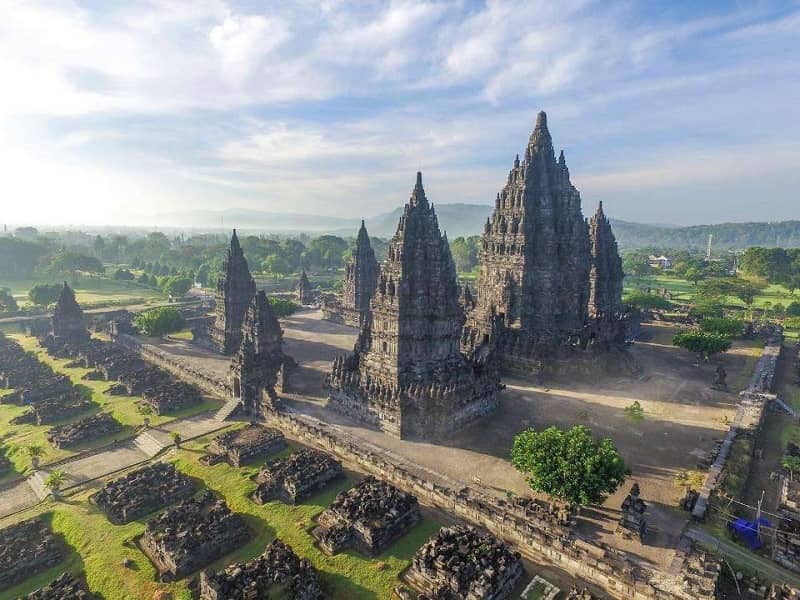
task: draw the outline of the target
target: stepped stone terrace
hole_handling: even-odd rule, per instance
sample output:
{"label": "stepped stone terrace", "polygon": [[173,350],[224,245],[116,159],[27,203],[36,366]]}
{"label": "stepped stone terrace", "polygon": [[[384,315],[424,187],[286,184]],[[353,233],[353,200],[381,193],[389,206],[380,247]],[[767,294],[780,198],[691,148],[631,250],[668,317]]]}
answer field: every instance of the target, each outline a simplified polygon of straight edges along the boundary
{"label": "stepped stone terrace", "polygon": [[332,481],[343,475],[341,463],[326,453],[311,449],[303,449],[287,457],[268,461],[261,469],[255,480],[259,485],[253,495],[253,500],[260,504],[276,499],[291,504],[295,504],[323,489]]}
{"label": "stepped stone terrace", "polygon": [[13,586],[27,579],[60,563],[64,558],[62,547],[48,527],[44,522],[38,519],[34,519],[20,522],[4,529],[0,530],[0,591]]}
{"label": "stepped stone terrace", "polygon": [[351,547],[368,556],[374,556],[386,549],[398,538],[406,533],[421,520],[419,505],[416,497],[370,475],[352,488],[337,495],[334,501],[317,519],[318,526],[312,532],[325,553],[332,555]]}
{"label": "stepped stone terrace", "polygon": [[208,456],[203,458],[203,463],[212,464],[226,460],[233,466],[239,467],[245,462],[260,456],[277,453],[286,448],[286,441],[283,433],[276,429],[268,428],[258,424],[250,424],[243,428],[223,433],[215,437],[207,448]]}
{"label": "stepped stone terrace", "polygon": [[192,480],[175,469],[174,465],[167,463],[157,463],[129,473],[125,476],[107,483],[103,488],[92,496],[93,502],[100,507],[112,523],[120,525],[137,519],[169,505],[188,499],[194,494],[196,487]]}
{"label": "stepped stone terrace", "polygon": [[99,413],[75,422],[61,425],[52,428],[46,435],[48,441],[56,448],[70,448],[95,439],[117,433],[122,430],[122,426],[109,413]]}
{"label": "stepped stone terrace", "polygon": [[82,577],[78,577],[69,572],[65,572],[48,585],[38,589],[24,597],[24,600],[94,600],[95,596],[89,592]]}
{"label": "stepped stone terrace", "polygon": [[199,600],[268,600],[280,598],[287,600],[323,600],[327,597],[321,590],[315,569],[307,559],[300,559],[286,543],[276,539],[271,542],[262,555],[247,563],[234,563],[223,571],[216,573],[205,571],[201,573],[199,583]]}
{"label": "stepped stone terrace", "polygon": [[163,582],[183,578],[238,548],[250,539],[251,534],[241,516],[230,511],[223,500],[215,498],[212,493],[207,491],[198,498],[187,500],[148,521],[145,531],[139,541],[140,547],[156,567]]}

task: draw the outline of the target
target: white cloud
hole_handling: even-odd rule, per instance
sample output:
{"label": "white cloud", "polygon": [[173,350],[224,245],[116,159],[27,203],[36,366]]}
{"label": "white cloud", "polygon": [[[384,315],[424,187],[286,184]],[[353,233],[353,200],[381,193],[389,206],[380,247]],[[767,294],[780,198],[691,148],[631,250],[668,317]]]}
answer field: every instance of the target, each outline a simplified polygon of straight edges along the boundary
{"label": "white cloud", "polygon": [[284,20],[277,18],[269,18],[259,15],[253,16],[227,16],[223,23],[212,28],[209,37],[212,45],[220,54],[225,76],[238,85],[251,75],[263,58],[290,38],[289,26]]}

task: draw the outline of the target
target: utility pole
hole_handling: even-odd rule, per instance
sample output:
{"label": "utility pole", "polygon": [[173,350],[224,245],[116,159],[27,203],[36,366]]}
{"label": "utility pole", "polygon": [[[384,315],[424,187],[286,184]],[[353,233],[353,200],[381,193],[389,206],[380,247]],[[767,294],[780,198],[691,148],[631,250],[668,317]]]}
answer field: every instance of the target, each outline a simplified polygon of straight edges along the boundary
{"label": "utility pole", "polygon": [[759,498],[756,516],[756,523],[755,521],[757,539],[761,542],[760,533],[760,522],[762,509],[762,505],[764,498],[765,492],[763,489],[760,500]]}
{"label": "utility pole", "polygon": [[705,261],[710,263],[711,259],[712,245],[713,233],[710,233],[708,237],[707,247]]}

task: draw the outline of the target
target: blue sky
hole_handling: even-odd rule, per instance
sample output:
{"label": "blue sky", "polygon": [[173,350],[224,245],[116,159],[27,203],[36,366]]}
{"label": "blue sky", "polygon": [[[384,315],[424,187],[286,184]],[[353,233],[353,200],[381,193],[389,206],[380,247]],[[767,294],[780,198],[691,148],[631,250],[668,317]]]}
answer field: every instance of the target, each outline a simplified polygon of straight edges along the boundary
{"label": "blue sky", "polygon": [[800,2],[598,2],[582,1],[410,2],[297,1],[81,2],[0,0],[0,69],[4,82],[0,100],[0,162],[3,166],[3,220],[11,223],[90,224],[162,224],[158,215],[177,211],[239,208],[345,216],[369,216],[390,210],[406,201],[417,169],[424,170],[427,194],[435,203],[491,203],[516,153],[523,150],[538,111],[547,110],[555,145],[562,148],[588,214],[601,199],[612,218],[677,224],[800,218]]}

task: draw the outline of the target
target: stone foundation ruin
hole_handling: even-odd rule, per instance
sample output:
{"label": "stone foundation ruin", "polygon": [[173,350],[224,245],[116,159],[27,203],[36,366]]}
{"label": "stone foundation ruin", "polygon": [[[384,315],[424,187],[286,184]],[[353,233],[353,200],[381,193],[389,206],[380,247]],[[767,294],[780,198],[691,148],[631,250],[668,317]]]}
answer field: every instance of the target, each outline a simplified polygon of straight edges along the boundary
{"label": "stone foundation ruin", "polygon": [[0,590],[12,587],[31,577],[60,563],[64,558],[62,547],[46,524],[38,518],[20,522],[4,529],[0,530]]}
{"label": "stone foundation ruin", "polygon": [[500,600],[508,598],[523,574],[522,556],[517,552],[513,552],[506,543],[491,535],[480,532],[471,526],[444,527],[418,550],[413,557],[411,566],[405,576],[409,583],[421,591],[420,599],[453,600],[472,600],[485,599]]}
{"label": "stone foundation ruin", "polygon": [[114,434],[122,430],[122,425],[107,413],[100,413],[74,422],[54,427],[47,432],[46,438],[54,447],[60,449],[73,447],[95,439]]}
{"label": "stone foundation ruin", "polygon": [[307,559],[300,559],[287,544],[275,539],[267,547],[263,554],[248,563],[234,563],[221,572],[215,573],[206,570],[200,574],[199,585],[199,600],[267,600],[278,598],[289,600],[322,600],[326,597],[321,590],[315,569]]}
{"label": "stone foundation ruin", "polygon": [[88,591],[86,584],[82,577],[77,577],[71,573],[65,572],[48,585],[38,589],[24,597],[24,600],[92,600],[96,597]]}
{"label": "stone foundation ruin", "polygon": [[146,529],[139,542],[140,547],[156,568],[162,582],[180,579],[200,569],[236,549],[249,540],[251,534],[241,516],[230,511],[223,500],[215,498],[211,492],[207,491],[198,498],[184,501],[147,522]]}
{"label": "stone foundation ruin", "polygon": [[107,483],[103,488],[91,497],[92,501],[101,508],[111,522],[117,525],[128,523],[169,505],[188,499],[194,494],[196,487],[191,479],[177,470],[171,463],[157,463],[129,473],[125,476]]}
{"label": "stone foundation ruin", "polygon": [[215,437],[207,448],[208,455],[201,460],[206,464],[215,464],[225,460],[235,467],[240,467],[246,461],[264,455],[277,453],[286,448],[286,439],[281,431],[256,424],[250,424],[243,428],[223,433]]}
{"label": "stone foundation ruin", "polygon": [[372,476],[368,476],[354,487],[338,494],[334,501],[317,519],[318,526],[311,532],[325,553],[332,555],[351,547],[368,556],[375,556],[387,548],[398,538],[405,534],[421,520],[421,514],[416,497]]}
{"label": "stone foundation ruin", "polygon": [[328,454],[310,449],[303,449],[284,458],[271,460],[264,465],[255,479],[259,485],[253,495],[253,500],[260,505],[277,498],[287,504],[295,504],[323,489],[333,480],[343,475],[341,464]]}

